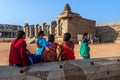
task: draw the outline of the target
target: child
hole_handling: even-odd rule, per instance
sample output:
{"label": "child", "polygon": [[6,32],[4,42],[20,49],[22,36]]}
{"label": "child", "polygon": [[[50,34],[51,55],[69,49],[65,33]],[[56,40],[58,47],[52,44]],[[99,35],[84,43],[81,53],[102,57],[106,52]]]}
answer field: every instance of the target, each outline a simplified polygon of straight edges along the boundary
{"label": "child", "polygon": [[83,35],[83,36],[80,49],[80,54],[82,58],[83,56],[83,59],[90,59],[90,52],[89,54],[90,48],[88,44],[89,44],[88,35],[89,34],[85,32]]}

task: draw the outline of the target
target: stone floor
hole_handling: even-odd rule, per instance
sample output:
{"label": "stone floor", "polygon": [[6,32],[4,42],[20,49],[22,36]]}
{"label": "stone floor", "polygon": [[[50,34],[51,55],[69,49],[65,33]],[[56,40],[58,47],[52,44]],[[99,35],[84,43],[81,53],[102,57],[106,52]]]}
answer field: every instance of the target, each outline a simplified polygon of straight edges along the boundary
{"label": "stone floor", "polygon": [[[110,43],[106,43],[104,44],[100,44],[90,45],[91,51],[90,50],[91,56],[91,58],[96,58],[105,57],[120,56],[120,44]],[[0,41],[0,66],[3,65],[8,65],[8,61],[9,47],[10,43],[1,43]],[[75,49],[74,52],[75,50],[75,55],[76,59],[82,59],[79,55],[79,45],[75,45]],[[33,53],[35,53],[35,48],[36,48],[35,44],[30,44],[32,45],[28,45],[28,49]]]}

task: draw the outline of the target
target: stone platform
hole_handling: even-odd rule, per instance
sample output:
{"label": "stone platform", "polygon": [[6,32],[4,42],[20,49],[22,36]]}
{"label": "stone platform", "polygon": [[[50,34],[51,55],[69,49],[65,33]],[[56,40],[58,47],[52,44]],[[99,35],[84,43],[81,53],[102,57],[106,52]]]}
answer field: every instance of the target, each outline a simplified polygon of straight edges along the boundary
{"label": "stone platform", "polygon": [[41,63],[30,66],[30,69],[25,73],[20,73],[20,69],[16,67],[2,66],[0,68],[0,80],[120,80],[120,57],[112,57],[108,58],[100,58],[85,60],[77,60],[69,61],[57,62]]}

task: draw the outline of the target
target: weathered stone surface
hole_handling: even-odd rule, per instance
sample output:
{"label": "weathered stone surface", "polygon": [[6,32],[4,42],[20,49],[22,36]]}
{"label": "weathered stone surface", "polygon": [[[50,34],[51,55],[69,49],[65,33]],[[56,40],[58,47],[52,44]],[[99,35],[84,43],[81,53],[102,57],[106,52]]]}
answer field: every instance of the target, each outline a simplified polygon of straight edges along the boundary
{"label": "weathered stone surface", "polygon": [[30,33],[29,25],[30,24],[26,23],[22,26],[24,27],[25,34],[26,32],[26,37],[29,37]]}
{"label": "weathered stone surface", "polygon": [[119,80],[120,78],[120,57],[113,57],[109,58],[103,58],[83,60],[75,60],[63,61],[57,62],[41,63],[30,66],[30,69],[26,72],[22,74],[20,72],[20,68],[14,67],[6,67],[4,66],[0,67],[0,80]]}
{"label": "weathered stone surface", "polygon": [[35,32],[34,30],[35,37],[37,37],[38,31],[38,26],[40,25],[36,24],[34,26]]}
{"label": "weathered stone surface", "polygon": [[120,43],[120,22],[115,22],[113,23],[99,24],[95,25],[97,26],[96,29],[96,36],[101,39],[99,40],[102,42],[115,42]]}
{"label": "weathered stone surface", "polygon": [[85,74],[80,67],[73,65],[69,63],[67,63],[63,65],[63,68],[66,80],[78,80],[83,79],[81,80],[86,80],[87,78]]}

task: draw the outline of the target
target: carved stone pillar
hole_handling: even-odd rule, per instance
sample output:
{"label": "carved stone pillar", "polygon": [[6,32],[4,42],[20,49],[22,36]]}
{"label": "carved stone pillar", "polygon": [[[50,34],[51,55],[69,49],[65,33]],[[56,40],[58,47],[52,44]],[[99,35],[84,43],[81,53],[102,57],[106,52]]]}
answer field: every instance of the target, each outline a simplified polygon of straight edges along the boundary
{"label": "carved stone pillar", "polygon": [[60,20],[57,20],[57,25],[56,32],[57,30],[56,36],[60,36]]}
{"label": "carved stone pillar", "polygon": [[45,22],[43,23],[42,24],[42,30],[44,31],[44,35],[47,36],[47,27]]}
{"label": "carved stone pillar", "polygon": [[55,35],[55,31],[56,25],[54,26],[51,22],[49,29],[50,34],[51,34]]}
{"label": "carved stone pillar", "polygon": [[38,26],[38,32],[41,31],[42,31],[42,26]]}
{"label": "carved stone pillar", "polygon": [[25,23],[23,29],[24,27],[24,30],[27,38],[28,36],[29,38],[29,24],[27,23]]}
{"label": "carved stone pillar", "polygon": [[49,33],[52,34],[52,24],[51,22],[49,29]]}
{"label": "carved stone pillar", "polygon": [[47,26],[47,37],[50,33],[50,26]]}
{"label": "carved stone pillar", "polygon": [[35,36],[37,36],[38,32],[38,26],[40,25],[36,24],[35,25]]}
{"label": "carved stone pillar", "polygon": [[30,33],[29,37],[32,38],[33,37],[32,34],[33,34],[32,31],[32,27],[30,25],[29,29],[30,27]]}
{"label": "carved stone pillar", "polygon": [[23,26],[23,30],[25,33],[26,36],[26,22]]}
{"label": "carved stone pillar", "polygon": [[36,28],[32,27],[32,37],[35,37],[35,29]]}

